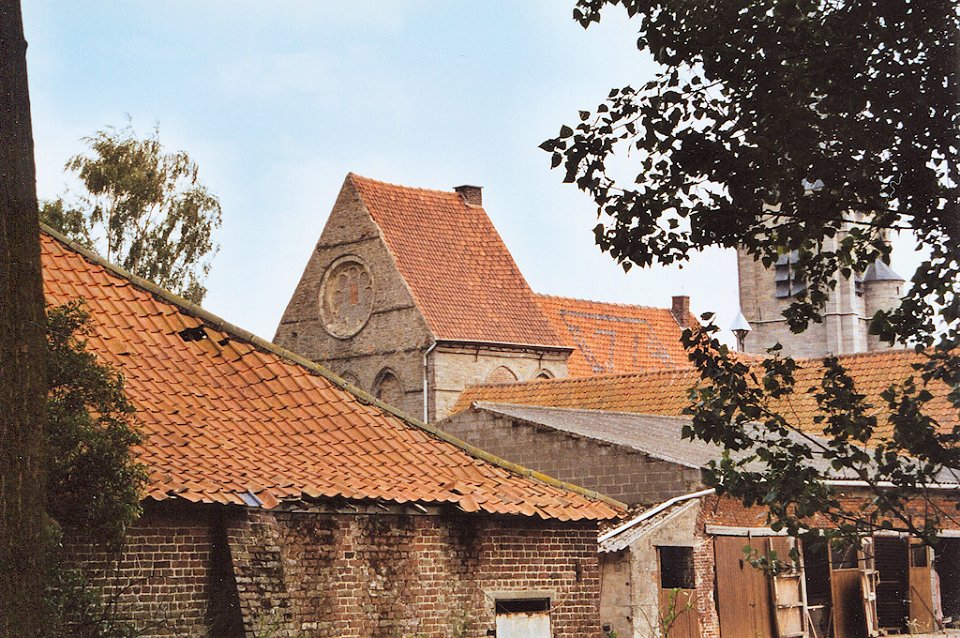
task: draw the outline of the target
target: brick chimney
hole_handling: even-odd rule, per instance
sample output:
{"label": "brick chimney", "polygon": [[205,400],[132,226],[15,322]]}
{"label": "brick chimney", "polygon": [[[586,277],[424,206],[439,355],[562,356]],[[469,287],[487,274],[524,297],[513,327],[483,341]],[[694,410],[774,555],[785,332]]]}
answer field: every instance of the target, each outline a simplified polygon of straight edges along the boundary
{"label": "brick chimney", "polygon": [[680,296],[672,296],[672,304],[671,313],[680,326],[685,328],[689,326],[690,300],[689,296],[684,295]]}
{"label": "brick chimney", "polygon": [[482,206],[482,187],[470,185],[463,185],[454,187],[455,191],[460,194],[465,203],[471,206]]}

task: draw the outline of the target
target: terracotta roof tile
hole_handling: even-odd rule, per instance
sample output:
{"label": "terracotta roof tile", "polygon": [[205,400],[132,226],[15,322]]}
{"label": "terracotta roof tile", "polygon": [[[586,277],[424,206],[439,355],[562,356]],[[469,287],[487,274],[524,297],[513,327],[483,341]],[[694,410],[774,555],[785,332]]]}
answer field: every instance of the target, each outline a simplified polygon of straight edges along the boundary
{"label": "terracotta roof tile", "polygon": [[370,215],[378,226],[398,268],[435,337],[441,340],[455,340],[564,347],[564,341],[555,334],[539,307],[530,288],[483,208],[466,204],[458,193],[414,188],[389,184],[351,174],[346,178],[354,185]]}
{"label": "terracotta roof tile", "polygon": [[[556,333],[562,337],[568,345],[575,348],[567,362],[569,377],[591,376],[595,374],[636,372],[690,366],[680,340],[683,329],[674,317],[670,309],[600,302],[538,294],[536,298]],[[690,315],[691,326],[696,323],[696,319]]]}
{"label": "terracotta roof tile", "polygon": [[[45,232],[40,235],[47,302],[55,305],[83,297],[92,317],[89,345],[101,360],[123,369],[127,395],[138,409],[137,419],[147,438],[137,454],[149,469],[148,497],[160,500],[175,497],[197,502],[249,504],[248,489],[268,508],[282,501],[320,496],[458,505],[466,511],[529,515],[566,520],[610,518],[618,513],[618,504],[502,461],[420,423],[404,419],[369,396],[354,393],[328,371],[265,342],[141,280],[129,276]],[[187,342],[178,333],[185,327],[203,326],[208,338]],[[463,489],[456,492],[439,486],[456,477]],[[502,497],[505,491],[522,495],[521,503]]]}
{"label": "terracotta roof tile", "polygon": [[[689,403],[688,390],[700,380],[694,368],[678,369],[628,374],[546,380],[510,384],[480,385],[467,388],[460,396],[451,414],[465,410],[477,402],[483,402],[639,413],[680,417]],[[923,361],[923,356],[907,349],[841,356],[839,359],[855,382],[856,391],[863,394],[879,415],[884,414],[886,404],[880,395],[886,388],[915,374],[913,364]],[[822,360],[801,358],[796,376],[796,391],[789,399],[789,406],[784,405],[784,410],[795,414],[797,423],[812,434],[822,431],[812,420],[819,411],[814,396],[805,389],[819,386],[822,376]],[[926,407],[925,414],[937,421],[941,430],[948,431],[960,422],[960,417],[947,398],[949,390],[944,384],[937,382],[928,387],[935,397]],[[881,421],[876,432],[879,437],[888,437],[892,432],[892,425]]]}

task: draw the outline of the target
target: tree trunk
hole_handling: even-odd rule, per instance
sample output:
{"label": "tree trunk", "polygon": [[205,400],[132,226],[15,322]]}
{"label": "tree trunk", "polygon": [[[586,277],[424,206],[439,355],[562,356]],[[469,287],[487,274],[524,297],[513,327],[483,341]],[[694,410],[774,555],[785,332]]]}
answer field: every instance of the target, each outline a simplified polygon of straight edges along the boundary
{"label": "tree trunk", "polygon": [[43,596],[46,532],[44,465],[45,442],[44,433],[45,374],[44,307],[40,266],[38,214],[26,63],[26,48],[19,0],[0,0],[0,546],[0,638],[19,636],[32,638],[42,635],[44,615]]}

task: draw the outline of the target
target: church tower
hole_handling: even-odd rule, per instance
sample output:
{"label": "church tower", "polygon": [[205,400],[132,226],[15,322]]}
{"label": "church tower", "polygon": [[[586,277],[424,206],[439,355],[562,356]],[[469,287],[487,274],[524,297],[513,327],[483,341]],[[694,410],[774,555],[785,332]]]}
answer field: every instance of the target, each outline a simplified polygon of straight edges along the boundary
{"label": "church tower", "polygon": [[820,357],[888,349],[892,346],[867,333],[870,321],[876,311],[896,307],[904,291],[905,280],[879,260],[864,272],[850,277],[840,277],[824,309],[822,323],[813,323],[801,334],[791,333],[783,312],[790,304],[794,295],[803,290],[804,282],[795,275],[796,253],[783,254],[769,269],[744,250],[738,248],[739,297],[742,314],[751,327],[743,342],[744,352],[762,354],[778,342],[783,346],[783,353],[795,357]]}

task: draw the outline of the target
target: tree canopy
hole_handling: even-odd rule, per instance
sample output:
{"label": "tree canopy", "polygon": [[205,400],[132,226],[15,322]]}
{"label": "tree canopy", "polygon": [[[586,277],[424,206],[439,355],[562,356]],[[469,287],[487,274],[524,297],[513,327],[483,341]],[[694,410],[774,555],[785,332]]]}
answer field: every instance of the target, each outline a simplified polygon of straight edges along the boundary
{"label": "tree canopy", "polygon": [[41,220],[134,274],[152,281],[179,294],[191,302],[200,303],[207,292],[202,283],[210,269],[210,260],[217,250],[212,238],[213,231],[221,225],[221,207],[219,202],[198,179],[198,166],[185,151],[165,153],[156,127],[150,136],[140,139],[129,123],[121,129],[108,127],[83,140],[89,148],[89,153],[76,155],[67,162],[66,169],[75,173],[86,190],[66,202],[61,199],[43,203]]}
{"label": "tree canopy", "polygon": [[[899,308],[873,316],[870,331],[886,340],[919,348],[929,357],[914,377],[886,391],[883,406],[868,406],[836,359],[824,361],[824,385],[816,390],[828,447],[825,453],[837,468],[851,468],[883,497],[875,513],[859,517],[851,526],[892,525],[907,493],[879,487],[889,481],[908,489],[929,484],[940,467],[960,468],[960,428],[943,427],[923,415],[928,383],[938,379],[952,389],[951,400],[960,410],[960,299],[956,293],[960,274],[960,67],[960,5],[952,0],[846,2],[842,0],[579,0],[573,16],[585,28],[600,21],[603,12],[619,4],[637,23],[639,49],[660,65],[656,77],[642,86],[614,88],[601,103],[542,144],[567,181],[593,197],[600,221],[594,230],[596,243],[626,268],[687,261],[692,253],[708,246],[739,247],[769,266],[783,253],[797,251],[796,273],[806,283],[784,314],[794,332],[821,321],[824,304],[839,278],[863,272],[877,259],[889,263],[889,233],[907,231],[930,253],[917,270]],[[771,507],[776,520],[797,531],[796,512],[837,511],[821,480],[786,434],[798,428],[788,415],[766,410],[767,398],[793,392],[793,361],[774,352],[759,370],[738,361],[716,338],[715,326],[687,334],[687,345],[704,381],[692,397],[693,426],[688,434],[751,453],[738,462],[725,459],[712,474],[718,489]],[[748,423],[765,425],[762,441],[751,436]],[[766,472],[747,472],[747,463],[763,461]],[[879,437],[877,425],[893,424],[892,436]],[[629,156],[628,171],[611,158]],[[898,521],[911,531],[924,532],[911,522]]]}

